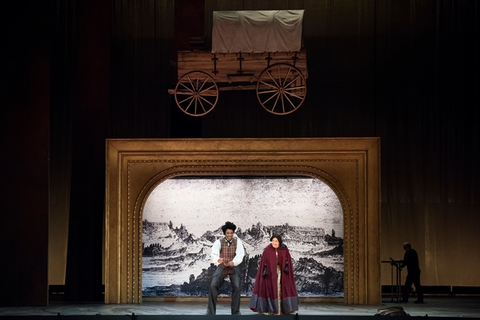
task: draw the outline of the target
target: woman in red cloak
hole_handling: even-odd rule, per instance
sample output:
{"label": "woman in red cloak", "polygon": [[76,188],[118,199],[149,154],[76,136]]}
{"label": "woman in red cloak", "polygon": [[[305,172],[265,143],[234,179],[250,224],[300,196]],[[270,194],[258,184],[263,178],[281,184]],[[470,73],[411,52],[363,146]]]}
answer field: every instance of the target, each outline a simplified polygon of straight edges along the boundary
{"label": "woman in red cloak", "polygon": [[299,301],[294,278],[291,257],[287,246],[283,243],[280,235],[273,235],[270,239],[271,243],[264,250],[259,266],[249,306],[252,311],[267,314],[289,314],[298,311],[298,307]]}

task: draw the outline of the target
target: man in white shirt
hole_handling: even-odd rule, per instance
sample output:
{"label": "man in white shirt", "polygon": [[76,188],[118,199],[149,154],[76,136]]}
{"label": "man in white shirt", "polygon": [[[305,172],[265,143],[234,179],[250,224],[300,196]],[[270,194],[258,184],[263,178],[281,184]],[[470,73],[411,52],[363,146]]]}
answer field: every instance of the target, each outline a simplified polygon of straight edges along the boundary
{"label": "man in white shirt", "polygon": [[224,283],[227,276],[229,276],[232,287],[231,315],[236,315],[240,314],[240,296],[241,292],[240,287],[240,268],[239,266],[242,262],[245,254],[243,244],[239,238],[234,236],[236,225],[228,221],[221,227],[225,237],[216,240],[212,247],[211,258],[211,262],[217,266],[212,278],[209,290],[209,298],[207,311],[206,315],[215,315],[218,294],[220,289]]}

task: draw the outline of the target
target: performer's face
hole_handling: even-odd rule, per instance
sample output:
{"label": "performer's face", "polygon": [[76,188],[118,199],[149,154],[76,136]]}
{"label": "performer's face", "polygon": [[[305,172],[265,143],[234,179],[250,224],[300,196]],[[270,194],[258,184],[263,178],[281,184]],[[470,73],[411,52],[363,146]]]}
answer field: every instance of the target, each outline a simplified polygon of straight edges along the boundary
{"label": "performer's face", "polygon": [[273,238],[271,242],[273,248],[278,248],[280,244],[277,238]]}
{"label": "performer's face", "polygon": [[227,229],[225,233],[225,236],[227,240],[231,240],[233,238],[234,232],[233,230],[229,229]]}

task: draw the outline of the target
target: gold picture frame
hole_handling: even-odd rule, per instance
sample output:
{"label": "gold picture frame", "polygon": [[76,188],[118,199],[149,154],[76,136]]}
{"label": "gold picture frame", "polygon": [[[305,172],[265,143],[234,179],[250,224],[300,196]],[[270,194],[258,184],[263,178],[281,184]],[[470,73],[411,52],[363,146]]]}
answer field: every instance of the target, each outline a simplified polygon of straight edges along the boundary
{"label": "gold picture frame", "polygon": [[317,178],[329,185],[339,198],[344,214],[344,304],[377,305],[381,303],[380,266],[380,138],[269,138],[255,139],[251,138],[235,139],[107,139],[106,144],[105,260],[104,266],[105,303],[142,303],[142,212],[145,201],[156,186],[167,179],[179,176],[305,176]]}

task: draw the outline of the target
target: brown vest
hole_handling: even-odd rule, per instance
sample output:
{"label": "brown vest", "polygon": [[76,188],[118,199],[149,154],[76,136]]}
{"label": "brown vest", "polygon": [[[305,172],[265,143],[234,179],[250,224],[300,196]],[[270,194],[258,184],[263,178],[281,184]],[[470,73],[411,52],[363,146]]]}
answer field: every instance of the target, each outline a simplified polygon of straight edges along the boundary
{"label": "brown vest", "polygon": [[229,246],[228,243],[225,238],[221,238],[223,239],[220,239],[221,246],[220,251],[220,258],[223,258],[225,263],[232,261],[235,256],[236,252],[237,244],[237,239],[233,237]]}

